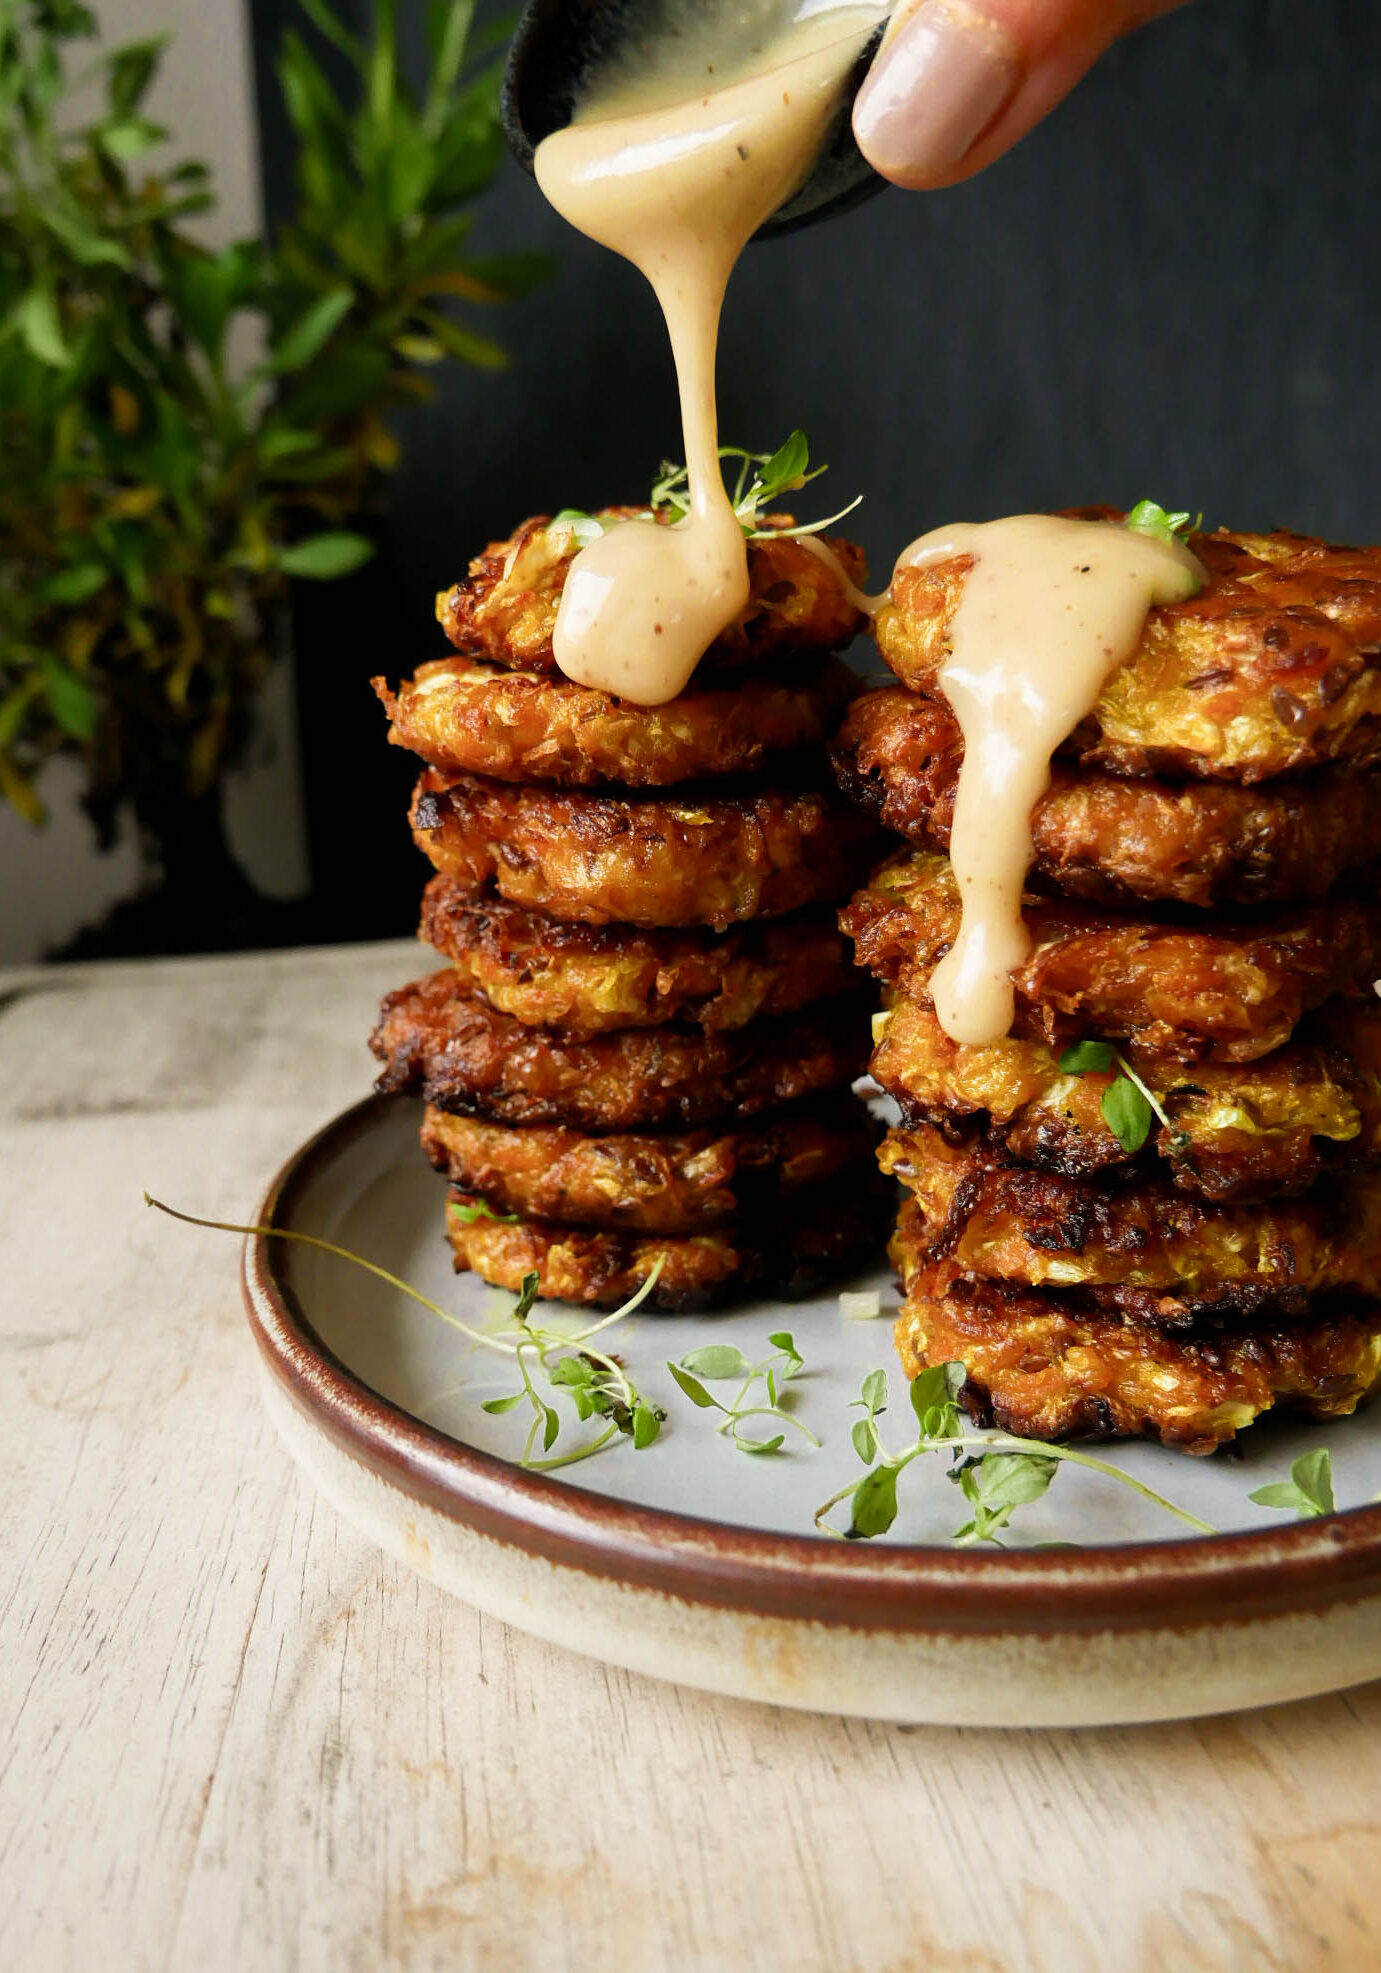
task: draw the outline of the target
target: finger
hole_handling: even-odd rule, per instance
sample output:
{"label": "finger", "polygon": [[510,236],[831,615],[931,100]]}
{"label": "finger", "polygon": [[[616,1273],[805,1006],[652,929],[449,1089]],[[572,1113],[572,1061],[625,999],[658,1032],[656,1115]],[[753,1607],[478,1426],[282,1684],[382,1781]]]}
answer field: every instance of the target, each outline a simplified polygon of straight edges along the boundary
{"label": "finger", "polygon": [[1116,38],[1181,4],[1184,0],[984,0],[981,8],[964,0],[915,0],[897,10],[881,49],[857,97],[853,114],[854,133],[865,157],[884,176],[905,187],[933,189],[959,182],[1005,153],[1061,100]]}

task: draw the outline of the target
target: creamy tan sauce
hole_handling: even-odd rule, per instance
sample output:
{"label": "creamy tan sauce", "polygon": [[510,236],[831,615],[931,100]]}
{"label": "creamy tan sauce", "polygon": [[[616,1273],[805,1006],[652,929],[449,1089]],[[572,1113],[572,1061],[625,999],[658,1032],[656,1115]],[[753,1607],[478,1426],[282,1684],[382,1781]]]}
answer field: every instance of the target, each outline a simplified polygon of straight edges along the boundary
{"label": "creamy tan sauce", "polygon": [[1207,578],[1189,549],[1110,523],[1024,514],[983,524],[962,524],[928,533],[904,551],[896,566],[928,566],[966,555],[974,556],[951,627],[951,653],[938,678],[962,729],[965,746],[949,851],[963,906],[959,936],[930,979],[936,1014],[945,1032],[957,1042],[986,1046],[1009,1033],[1015,1008],[1011,972],[1027,958],[1032,943],[1020,910],[1032,854],[1031,813],[1049,784],[1052,755],[1094,707],[1109,674],[1136,651],[1149,608],[1192,596]]}
{"label": "creamy tan sauce", "polygon": [[689,516],[672,528],[645,519],[619,523],[577,554],[567,578],[552,644],[565,675],[644,705],[662,704],[683,690],[703,653],[749,601],[746,540],[725,489],[718,457],[715,358],[723,296],[734,265],[753,233],[800,185],[821,143],[858,50],[884,7],[845,4],[783,29],[729,85],[704,93],[704,67],[691,65],[686,96],[677,98],[665,70],[649,75],[641,100],[626,80],[607,99],[591,98],[573,123],[538,146],[535,175],[547,199],[575,227],[633,262],[654,287],[667,323],[679,383],[690,500]]}

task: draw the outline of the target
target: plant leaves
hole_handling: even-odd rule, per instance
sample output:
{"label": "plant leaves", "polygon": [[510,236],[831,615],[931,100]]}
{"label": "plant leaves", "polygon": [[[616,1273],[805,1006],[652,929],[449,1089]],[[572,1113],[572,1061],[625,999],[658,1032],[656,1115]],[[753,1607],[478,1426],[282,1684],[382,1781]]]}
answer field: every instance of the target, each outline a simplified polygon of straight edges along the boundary
{"label": "plant leaves", "polygon": [[171,37],[164,35],[126,44],[116,49],[109,59],[108,90],[111,109],[117,117],[128,118],[136,111],[156,76],[162,57]]}
{"label": "plant leaves", "polygon": [[322,533],[279,551],[277,558],[278,567],[291,577],[315,580],[332,580],[353,572],[371,559],[375,551],[371,542],[363,535],[343,531]]}
{"label": "plant leaves", "polygon": [[70,737],[83,741],[91,739],[97,723],[99,701],[89,684],[50,654],[45,653],[40,661],[50,707],[58,724]]}
{"label": "plant leaves", "polygon": [[598,1376],[598,1366],[584,1355],[569,1355],[558,1359],[549,1371],[550,1380],[554,1386],[565,1387],[587,1386]]}
{"label": "plant leaves", "polygon": [[635,1449],[643,1449],[655,1441],[660,1433],[661,1421],[657,1412],[652,1407],[639,1402],[633,1409],[633,1441]]}
{"label": "plant leaves", "polygon": [[924,1369],[909,1385],[909,1398],[923,1437],[928,1440],[953,1438],[959,1432],[957,1401],[967,1379],[962,1363],[948,1362]]}
{"label": "plant leaves", "polygon": [[321,296],[297,320],[273,349],[269,367],[274,374],[286,375],[306,367],[321,351],[349,312],[355,300],[355,289],[347,285],[339,285]]}
{"label": "plant leaves", "polygon": [[99,128],[96,134],[101,149],[113,160],[119,163],[131,162],[170,137],[170,132],[164,127],[139,114],[111,119]]}
{"label": "plant leaves", "polygon": [[1331,1456],[1327,1449],[1317,1449],[1299,1456],[1291,1465],[1289,1481],[1272,1483],[1252,1492],[1248,1499],[1263,1506],[1291,1509],[1303,1520],[1335,1511],[1335,1498],[1331,1466]]}
{"label": "plant leaves", "polygon": [[1104,1093],[1100,1105],[1100,1113],[1128,1155],[1133,1155],[1143,1147],[1149,1135],[1153,1119],[1152,1108],[1143,1092],[1125,1076],[1119,1076]]}
{"label": "plant leaves", "polygon": [[681,1367],[699,1377],[712,1381],[744,1377],[751,1371],[752,1366],[741,1350],[735,1346],[726,1344],[711,1344],[687,1352],[680,1360]]}
{"label": "plant leaves", "polygon": [[877,1368],[866,1376],[861,1387],[861,1398],[871,1417],[886,1409],[888,1398],[888,1380],[886,1372]]}
{"label": "plant leaves", "polygon": [[897,1512],[897,1468],[884,1465],[872,1468],[858,1484],[851,1497],[851,1523],[847,1538],[871,1538],[887,1532],[894,1523]]}
{"label": "plant leaves", "polygon": [[874,1434],[870,1419],[862,1418],[853,1423],[851,1430],[851,1437],[854,1448],[861,1461],[866,1465],[871,1465],[876,1455],[876,1450]]}
{"label": "plant leaves", "polygon": [[543,1450],[549,1452],[559,1435],[560,1427],[559,1415],[553,1407],[543,1406],[544,1419]]}
{"label": "plant leaves", "polygon": [[700,1408],[709,1408],[724,1409],[698,1381],[695,1377],[684,1371],[675,1363],[669,1362],[667,1367],[678,1385],[691,1402]]}
{"label": "plant leaves", "polygon": [[519,1391],[508,1396],[482,1402],[481,1409],[487,1413],[494,1414],[507,1413],[523,1402],[527,1395],[525,1391]]}
{"label": "plant leaves", "polygon": [[1060,1463],[1057,1459],[1036,1455],[992,1452],[984,1455],[972,1471],[977,1498],[990,1510],[1012,1509],[1040,1498],[1045,1494],[1054,1478]]}
{"label": "plant leaves", "polygon": [[775,1453],[784,1444],[785,1434],[779,1434],[769,1440],[758,1440],[735,1433],[734,1442],[738,1449],[746,1453],[756,1456]]}
{"label": "plant leaves", "polygon": [[1113,1068],[1116,1052],[1112,1044],[1102,1040],[1082,1040],[1064,1049],[1059,1059],[1059,1067],[1062,1072],[1070,1074],[1103,1073]]}
{"label": "plant leaves", "polygon": [[760,476],[764,498],[770,498],[775,494],[788,489],[805,475],[809,466],[809,446],[804,432],[797,428],[762,467]]}
{"label": "plant leaves", "polygon": [[52,291],[42,286],[33,286],[23,297],[16,312],[17,325],[28,349],[35,358],[53,368],[64,369],[70,367],[73,359],[65,338],[57,305]]}
{"label": "plant leaves", "polygon": [[102,564],[93,562],[78,564],[61,570],[42,584],[38,592],[42,600],[61,605],[80,605],[90,600],[105,587],[109,579],[109,570]]}

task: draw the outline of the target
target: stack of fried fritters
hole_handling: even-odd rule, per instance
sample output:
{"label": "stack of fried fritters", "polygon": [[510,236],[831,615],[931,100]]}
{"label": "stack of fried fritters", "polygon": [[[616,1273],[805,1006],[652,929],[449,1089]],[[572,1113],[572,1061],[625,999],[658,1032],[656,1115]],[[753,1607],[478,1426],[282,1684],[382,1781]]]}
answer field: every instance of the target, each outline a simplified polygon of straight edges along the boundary
{"label": "stack of fried fritters", "polygon": [[[871,1071],[902,1109],[881,1161],[909,1189],[891,1251],[905,1288],[897,1340],[907,1374],[949,1358],[965,1364],[971,1408],[1026,1437],[1151,1435],[1197,1453],[1210,1451],[1275,1403],[1327,1418],[1350,1412],[1381,1376],[1381,940],[1375,865],[1381,842],[1381,551],[1341,549],[1298,536],[1216,533],[1192,538],[1210,581],[1192,601],[1150,612],[1138,651],[1109,678],[1093,714],[1063,749],[1036,813],[1026,915],[1033,951],[1015,976],[1017,1013],[1010,1036],[986,1047],[956,1045],[938,1026],[927,981],[957,932],[960,902],[946,855],[963,742],[936,680],[971,558],[900,572],[876,626],[881,651],[902,683],[854,702],[833,754],[842,786],[907,841],[843,913],[861,962],[887,984]],[[1127,1088],[1105,1122],[1102,1100],[1124,1071],[1075,1072],[1111,1050],[1068,1051],[1087,1039],[1113,1044],[1166,1113],[1136,1149],[1148,1113]]]}
{"label": "stack of fried fritters", "polygon": [[[386,1065],[379,1086],[425,1097],[424,1150],[452,1182],[447,1225],[457,1265],[511,1290],[535,1270],[543,1296],[596,1305],[626,1299],[661,1259],[654,1306],[702,1306],[745,1289],[800,1293],[865,1258],[884,1233],[888,1192],[875,1167],[876,1130],[850,1088],[867,1058],[867,1013],[835,909],[876,857],[876,829],[830,787],[825,746],[856,686],[836,655],[862,621],[827,561],[785,534],[750,543],[751,600],[676,700],[650,709],[568,681],[555,667],[551,632],[576,543],[569,525],[537,519],[485,552],[437,608],[457,655],[426,665],[394,695],[375,681],[392,720],[391,739],[425,761],[410,815],[416,840],[438,871],[426,891],[420,934],[451,964],[386,998],[371,1046]],[[835,540],[832,551],[859,576],[860,551]]]}

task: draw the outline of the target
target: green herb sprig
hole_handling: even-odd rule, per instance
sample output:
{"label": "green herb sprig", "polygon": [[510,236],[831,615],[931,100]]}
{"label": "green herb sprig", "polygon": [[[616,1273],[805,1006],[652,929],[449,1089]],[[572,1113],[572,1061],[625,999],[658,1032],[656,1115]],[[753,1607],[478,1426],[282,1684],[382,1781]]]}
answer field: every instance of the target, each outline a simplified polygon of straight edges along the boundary
{"label": "green herb sprig", "polygon": [[[945,1452],[953,1459],[948,1475],[960,1488],[973,1513],[952,1538],[959,1544],[985,1542],[1003,1546],[1000,1537],[1018,1508],[1044,1496],[1061,1464],[1078,1465],[1120,1483],[1203,1535],[1216,1532],[1213,1527],[1112,1464],[1068,1446],[1023,1440],[1005,1432],[970,1432],[958,1401],[966,1376],[962,1363],[951,1362],[924,1369],[909,1385],[909,1399],[918,1428],[914,1440],[896,1452],[886,1449],[877,1422],[888,1407],[887,1372],[875,1369],[864,1380],[856,1406],[865,1414],[852,1428],[853,1447],[869,1470],[837,1491],[815,1511],[815,1526],[823,1533],[847,1539],[869,1539],[888,1532],[898,1512],[898,1483],[901,1473],[924,1453]],[[850,1501],[850,1524],[844,1531],[830,1524],[828,1516],[844,1500]]]}
{"label": "green herb sprig", "polygon": [[[660,1259],[632,1299],[608,1317],[572,1336],[530,1324],[529,1316],[538,1294],[539,1277],[535,1271],[527,1274],[511,1317],[522,1332],[512,1350],[523,1385],[519,1391],[484,1402],[481,1407],[488,1414],[504,1414],[526,1401],[533,1415],[520,1463],[531,1470],[549,1471],[595,1455],[621,1435],[631,1438],[636,1450],[654,1443],[668,1414],[643,1396],[618,1358],[589,1346],[589,1339],[635,1309],[653,1289],[663,1267]],[[560,1433],[560,1415],[538,1392],[530,1375],[534,1366],[544,1374],[551,1388],[570,1397],[581,1423],[598,1416],[609,1421],[602,1435],[559,1457],[536,1459],[532,1455],[540,1431],[544,1455],[550,1453]]]}
{"label": "green herb sprig", "polygon": [[482,1198],[467,1204],[452,1202],[448,1209],[458,1222],[465,1225],[472,1225],[480,1221],[486,1221],[503,1224],[519,1224],[519,1215],[498,1213]]}
{"label": "green herb sprig", "polygon": [[1113,1045],[1102,1040],[1083,1040],[1065,1049],[1059,1059],[1060,1070],[1067,1074],[1104,1074],[1116,1068],[1116,1077],[1105,1091],[1100,1102],[1100,1115],[1128,1155],[1135,1155],[1147,1141],[1154,1118],[1168,1131],[1171,1150],[1178,1153],[1189,1150],[1191,1137],[1174,1126],[1160,1100]]}
{"label": "green herb sprig", "polygon": [[[782,497],[805,487],[829,469],[824,465],[811,469],[809,445],[804,433],[797,428],[775,452],[767,454],[752,453],[732,445],[718,448],[721,461],[738,461],[738,472],[730,500],[746,538],[800,537],[819,533],[837,524],[861,504],[862,494],[827,519],[783,529],[762,526],[761,514]],[[679,521],[689,510],[688,473],[685,466],[664,461],[651,493],[651,510]]]}
{"label": "green herb sprig", "polygon": [[[762,526],[761,517],[778,499],[811,483],[829,469],[826,465],[810,469],[809,444],[799,428],[773,453],[752,453],[735,446],[720,446],[719,460],[739,462],[731,500],[744,535],[751,540],[803,537],[821,533],[852,513],[862,502],[862,494],[838,512],[821,521],[784,528]],[[690,512],[687,467],[665,460],[659,468],[643,518],[661,518],[674,525]],[[577,548],[585,548],[616,522],[577,508],[564,508],[552,518],[551,526],[568,529]]]}
{"label": "green herb sprig", "polygon": [[1183,540],[1190,534],[1202,531],[1203,513],[1192,516],[1188,511],[1170,512],[1151,500],[1142,499],[1127,513],[1125,527],[1170,543]]}
{"label": "green herb sprig", "polygon": [[1326,1449],[1316,1449],[1299,1456],[1292,1462],[1289,1481],[1268,1484],[1254,1491],[1248,1496],[1251,1501],[1262,1506],[1293,1509],[1301,1521],[1336,1511],[1330,1452]]}
{"label": "green herb sprig", "polygon": [[[717,1432],[728,1435],[739,1450],[757,1456],[779,1453],[786,1439],[784,1431],[764,1438],[741,1431],[745,1419],[769,1418],[792,1428],[818,1449],[821,1441],[782,1402],[789,1384],[800,1374],[805,1365],[790,1333],[783,1331],[769,1335],[774,1354],[754,1364],[734,1344],[714,1344],[690,1351],[677,1362],[668,1362],[667,1367],[680,1389],[698,1409],[717,1409],[724,1414]],[[740,1389],[731,1403],[724,1404],[704,1387],[706,1382],[740,1380]],[[756,1402],[758,1384],[767,1402]]]}
{"label": "green herb sprig", "polygon": [[[663,1269],[661,1256],[631,1298],[604,1318],[570,1335],[530,1323],[540,1284],[537,1272],[527,1273],[511,1314],[517,1336],[478,1330],[392,1272],[335,1243],[291,1228],[222,1222],[179,1211],[144,1192],[145,1204],[183,1223],[245,1236],[281,1239],[333,1255],[366,1271],[419,1304],[479,1348],[514,1361],[523,1384],[519,1391],[482,1404],[488,1413],[505,1413],[526,1400],[535,1412],[520,1462],[531,1470],[550,1471],[596,1455],[622,1436],[640,1450],[654,1442],[668,1414],[645,1398],[617,1358],[591,1346],[591,1339],[633,1313],[651,1293]],[[555,1458],[532,1457],[539,1433],[544,1456],[550,1453],[560,1433],[560,1415],[544,1401],[532,1382],[532,1367],[539,1368],[554,1388],[570,1394],[580,1421],[597,1415],[610,1420],[602,1434]]]}

